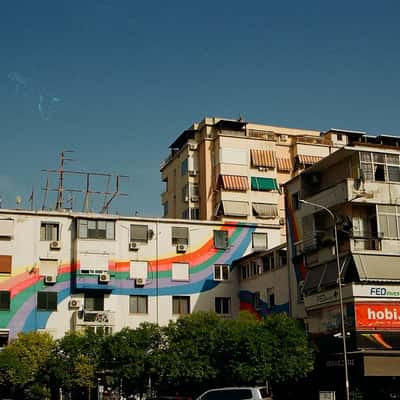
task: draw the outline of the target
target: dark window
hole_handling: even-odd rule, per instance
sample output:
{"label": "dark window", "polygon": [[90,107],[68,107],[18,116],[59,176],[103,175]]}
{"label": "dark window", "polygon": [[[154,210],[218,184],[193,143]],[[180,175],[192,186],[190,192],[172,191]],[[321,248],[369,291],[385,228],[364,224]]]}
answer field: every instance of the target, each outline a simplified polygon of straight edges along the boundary
{"label": "dark window", "polygon": [[148,314],[148,296],[138,295],[131,295],[130,298],[130,302],[129,306],[130,306],[129,312],[132,313]]}
{"label": "dark window", "polygon": [[270,293],[272,294],[269,294],[269,306],[271,307],[275,306],[275,297],[274,293]]}
{"label": "dark window", "polygon": [[0,273],[5,273],[10,274],[12,271],[12,256],[8,255],[0,255]]}
{"label": "dark window", "polygon": [[300,193],[298,192],[294,193],[293,192],[292,199],[292,206],[294,210],[296,210],[300,209]]}
{"label": "dark window", "polygon": [[260,292],[255,292],[253,295],[253,306],[255,310],[259,310],[260,308],[261,303],[260,300]]}
{"label": "dark window", "polygon": [[9,331],[7,330],[0,330],[0,348],[2,348],[8,345],[9,341]]}
{"label": "dark window", "polygon": [[190,208],[190,219],[193,220],[197,220],[201,219],[199,217],[199,208]]}
{"label": "dark window", "polygon": [[172,244],[188,244],[189,229],[186,227],[172,227]]}
{"label": "dark window", "polygon": [[100,239],[115,240],[115,221],[103,220],[96,220],[78,219],[78,238],[83,239]]}
{"label": "dark window", "polygon": [[148,239],[148,226],[146,225],[137,225],[131,224],[130,227],[130,240],[134,242],[143,242],[147,243]]}
{"label": "dark window", "polygon": [[59,224],[57,223],[53,223],[43,222],[41,223],[40,232],[40,240],[43,241],[55,241],[59,240]]}
{"label": "dark window", "polygon": [[230,279],[229,275],[230,270],[229,269],[229,265],[227,264],[215,264],[214,267],[214,279],[218,281],[223,281],[228,280]]}
{"label": "dark window", "polygon": [[224,230],[214,230],[214,247],[218,249],[227,249],[228,247],[228,232]]}
{"label": "dark window", "polygon": [[215,312],[219,314],[230,314],[231,302],[231,298],[229,297],[216,297],[215,300]]}
{"label": "dark window", "polygon": [[9,311],[10,309],[10,291],[0,291],[0,310],[3,311]]}
{"label": "dark window", "polygon": [[85,294],[84,303],[84,309],[88,311],[104,311],[104,295],[102,294]]}
{"label": "dark window", "polygon": [[46,292],[42,291],[37,293],[37,309],[40,311],[57,311],[57,303],[58,301],[57,296],[57,292]]}
{"label": "dark window", "polygon": [[190,312],[190,297],[188,296],[173,296],[172,300],[173,304],[173,314],[189,314]]}
{"label": "dark window", "polygon": [[343,134],[339,133],[337,135],[337,141],[342,141],[342,135]]}
{"label": "dark window", "polygon": [[182,161],[181,166],[181,175],[183,176],[187,175],[188,169],[188,160],[186,157],[186,159]]}

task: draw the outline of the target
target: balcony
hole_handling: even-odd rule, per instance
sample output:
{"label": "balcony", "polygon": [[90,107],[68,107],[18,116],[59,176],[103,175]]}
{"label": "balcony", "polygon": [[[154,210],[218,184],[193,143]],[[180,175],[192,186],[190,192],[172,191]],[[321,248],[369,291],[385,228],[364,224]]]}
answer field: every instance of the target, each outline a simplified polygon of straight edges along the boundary
{"label": "balcony", "polygon": [[107,327],[115,325],[115,311],[87,311],[83,310],[81,311],[75,311],[73,315],[73,323],[76,329],[80,329],[88,327]]}
{"label": "balcony", "polygon": [[374,235],[362,232],[353,232],[351,239],[352,243],[352,248],[354,251],[371,250],[382,251],[382,240],[383,234],[379,233]]}

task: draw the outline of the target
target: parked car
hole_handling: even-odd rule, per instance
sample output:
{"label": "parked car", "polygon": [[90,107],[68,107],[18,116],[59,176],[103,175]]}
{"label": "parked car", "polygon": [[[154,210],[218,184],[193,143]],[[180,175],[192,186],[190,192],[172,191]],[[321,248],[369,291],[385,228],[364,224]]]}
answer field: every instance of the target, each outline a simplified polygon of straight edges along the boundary
{"label": "parked car", "polygon": [[267,387],[227,387],[223,388],[218,388],[209,390],[199,396],[196,400],[272,400],[272,395]]}

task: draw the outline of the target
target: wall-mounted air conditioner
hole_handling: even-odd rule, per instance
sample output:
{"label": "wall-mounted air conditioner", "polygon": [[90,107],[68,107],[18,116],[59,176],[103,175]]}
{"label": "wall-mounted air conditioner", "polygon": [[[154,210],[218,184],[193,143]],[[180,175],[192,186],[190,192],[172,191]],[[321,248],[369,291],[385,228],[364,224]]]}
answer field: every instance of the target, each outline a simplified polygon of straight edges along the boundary
{"label": "wall-mounted air conditioner", "polygon": [[55,250],[57,250],[61,248],[61,244],[60,241],[51,241],[50,244],[50,249]]}
{"label": "wall-mounted air conditioner", "polygon": [[52,284],[56,283],[57,277],[57,275],[45,275],[44,278],[44,283],[47,284]]}
{"label": "wall-mounted air conditioner", "polygon": [[137,286],[141,286],[145,285],[146,281],[146,279],[144,278],[137,278],[135,279],[135,283]]}
{"label": "wall-mounted air conditioner", "polygon": [[102,283],[108,283],[110,281],[110,277],[109,273],[105,272],[104,272],[99,275],[99,282]]}
{"label": "wall-mounted air conditioner", "polygon": [[180,253],[185,253],[187,250],[187,245],[185,244],[177,244],[176,249],[177,252]]}
{"label": "wall-mounted air conditioner", "polygon": [[81,306],[81,300],[79,299],[70,299],[69,303],[68,304],[69,308],[72,309],[79,309]]}
{"label": "wall-mounted air conditioner", "polygon": [[129,250],[133,251],[137,251],[138,249],[138,244],[135,242],[129,242]]}

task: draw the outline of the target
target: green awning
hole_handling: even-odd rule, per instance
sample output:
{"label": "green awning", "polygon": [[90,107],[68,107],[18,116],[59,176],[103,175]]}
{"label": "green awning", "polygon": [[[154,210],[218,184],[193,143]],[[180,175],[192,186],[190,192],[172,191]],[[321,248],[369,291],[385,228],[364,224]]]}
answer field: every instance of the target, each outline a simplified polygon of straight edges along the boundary
{"label": "green awning", "polygon": [[279,189],[279,187],[277,183],[276,179],[271,178],[255,177],[251,177],[251,190],[262,191],[280,190]]}

